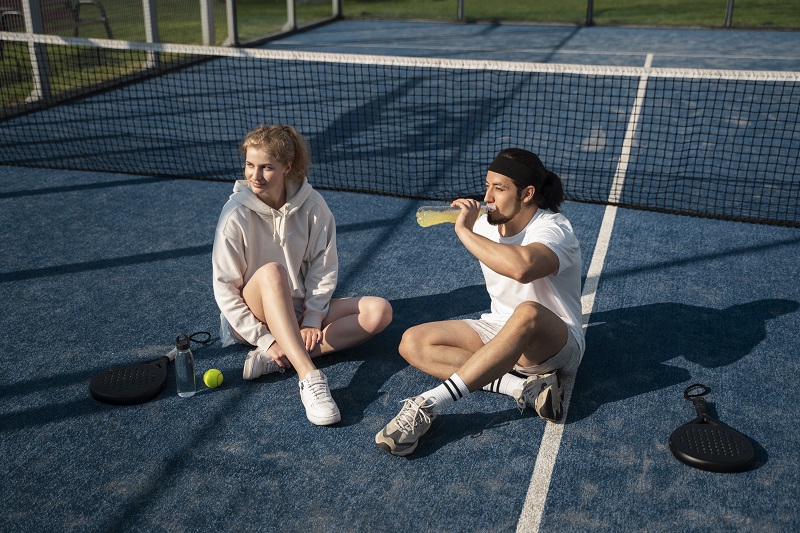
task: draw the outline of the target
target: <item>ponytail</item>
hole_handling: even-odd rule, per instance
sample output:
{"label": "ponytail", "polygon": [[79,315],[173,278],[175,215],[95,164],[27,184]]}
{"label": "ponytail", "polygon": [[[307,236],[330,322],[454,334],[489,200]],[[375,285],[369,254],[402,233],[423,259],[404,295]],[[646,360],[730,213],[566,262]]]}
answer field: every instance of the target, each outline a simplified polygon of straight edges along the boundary
{"label": "ponytail", "polygon": [[559,176],[548,170],[547,174],[540,187],[535,193],[534,198],[538,207],[550,210],[555,213],[559,212],[560,205],[562,204],[564,199],[563,184]]}
{"label": "ponytail", "polygon": [[307,176],[310,163],[310,150],[305,140],[292,126],[286,125],[281,127],[292,139],[294,147],[294,156],[292,160],[292,166],[287,178],[297,181],[301,181]]}

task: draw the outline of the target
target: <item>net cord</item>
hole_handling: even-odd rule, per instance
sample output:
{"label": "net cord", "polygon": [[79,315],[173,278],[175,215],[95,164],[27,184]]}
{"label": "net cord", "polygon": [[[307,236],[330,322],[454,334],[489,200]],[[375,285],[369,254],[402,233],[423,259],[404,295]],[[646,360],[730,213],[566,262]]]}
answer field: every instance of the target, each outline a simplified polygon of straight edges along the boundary
{"label": "net cord", "polygon": [[795,82],[800,81],[800,72],[786,71],[755,71],[700,69],[679,69],[561,64],[454,59],[328,53],[211,46],[153,43],[8,32],[0,32],[0,40],[39,44],[77,46],[161,53],[169,53],[202,56],[233,57],[317,62],[466,70],[485,70],[609,76],[638,77],[645,75],[656,78],[711,79],[728,79],[758,81],[780,81]]}

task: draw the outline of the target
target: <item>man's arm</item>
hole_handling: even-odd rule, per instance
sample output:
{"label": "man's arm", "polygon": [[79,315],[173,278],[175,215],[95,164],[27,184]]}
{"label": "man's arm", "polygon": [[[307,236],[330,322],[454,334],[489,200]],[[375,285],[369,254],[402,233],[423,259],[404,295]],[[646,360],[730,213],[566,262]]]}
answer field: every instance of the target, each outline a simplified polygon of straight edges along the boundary
{"label": "man's arm", "polygon": [[455,231],[461,241],[470,253],[489,268],[499,274],[510,278],[520,283],[528,283],[547,276],[557,271],[559,267],[559,261],[557,255],[548,247],[540,243],[534,243],[524,246],[516,246],[496,243],[473,232],[473,227],[479,215],[479,203],[472,201],[460,202],[453,202],[463,208],[455,225]]}

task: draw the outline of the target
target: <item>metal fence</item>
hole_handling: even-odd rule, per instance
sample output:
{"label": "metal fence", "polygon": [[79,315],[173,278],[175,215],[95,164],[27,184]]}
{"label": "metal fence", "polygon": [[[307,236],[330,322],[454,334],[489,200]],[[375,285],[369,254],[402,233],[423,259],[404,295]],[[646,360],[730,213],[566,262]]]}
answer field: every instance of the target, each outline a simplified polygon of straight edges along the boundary
{"label": "metal fence", "polygon": [[[1,0],[0,5],[0,31],[7,31],[80,37],[95,37],[154,43],[168,43],[236,46],[242,44],[239,27],[242,22],[237,18],[237,0],[105,0]],[[266,26],[245,37],[246,42],[262,39],[271,35],[293,31],[308,24],[307,20],[301,21],[297,15],[298,4],[306,5],[310,3],[302,0],[287,0],[279,2],[263,2],[259,8],[273,19],[281,21],[274,27]],[[316,10],[320,15],[315,23],[340,17],[342,13],[342,0],[324,0],[315,2],[318,7],[324,2],[330,7],[326,11]],[[169,24],[182,27],[183,34],[170,28]]]}
{"label": "metal fence", "polygon": [[[362,6],[368,6],[378,19],[387,7],[391,7],[390,16],[408,17],[408,11],[393,11],[405,2],[342,0],[44,0],[0,0],[0,31],[17,31],[72,36],[110,38],[131,41],[233,46],[252,45],[282,34],[345,16],[358,17]],[[462,22],[484,18],[495,10],[508,16],[507,3],[492,5],[455,0],[436,4],[407,3],[414,8],[424,5],[438,11],[415,10],[412,15],[419,18],[445,18]],[[573,23],[582,23],[588,26],[595,25],[595,0],[586,0],[585,7],[579,2],[571,2],[565,14]],[[724,27],[733,28],[734,0],[719,0],[720,18],[724,12]],[[772,23],[780,18],[781,8],[774,8],[771,14]],[[529,5],[532,10],[543,6],[537,3]],[[547,20],[553,23],[562,18]]]}

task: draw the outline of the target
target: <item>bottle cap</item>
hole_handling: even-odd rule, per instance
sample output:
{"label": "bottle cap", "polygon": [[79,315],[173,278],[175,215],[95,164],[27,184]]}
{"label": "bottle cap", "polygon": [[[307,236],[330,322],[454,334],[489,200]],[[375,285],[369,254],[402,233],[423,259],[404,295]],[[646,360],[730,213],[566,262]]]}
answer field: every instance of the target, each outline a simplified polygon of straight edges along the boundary
{"label": "bottle cap", "polygon": [[190,350],[190,341],[189,337],[185,334],[179,334],[176,339],[176,348],[179,350]]}

